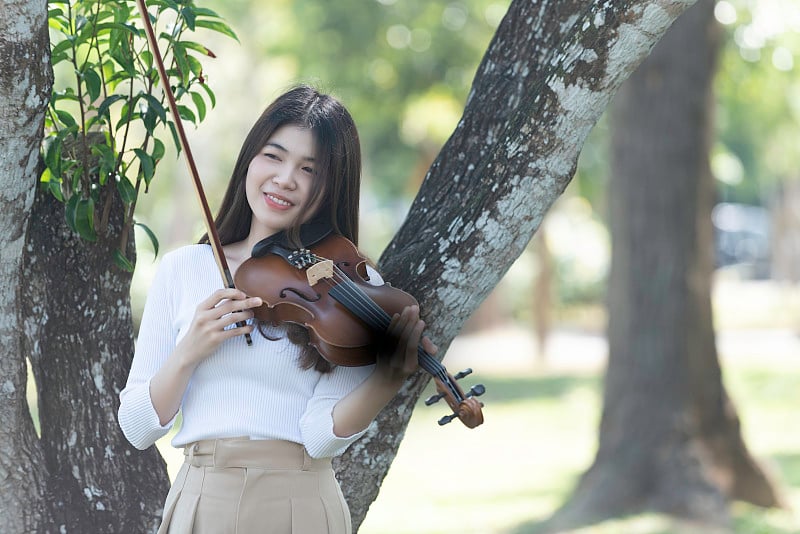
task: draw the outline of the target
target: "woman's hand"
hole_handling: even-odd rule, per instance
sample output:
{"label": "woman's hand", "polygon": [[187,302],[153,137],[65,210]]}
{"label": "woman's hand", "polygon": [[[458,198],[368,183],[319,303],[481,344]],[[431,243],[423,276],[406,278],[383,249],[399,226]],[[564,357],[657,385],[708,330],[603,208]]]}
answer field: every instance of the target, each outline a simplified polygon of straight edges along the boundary
{"label": "woman's hand", "polygon": [[417,305],[407,306],[400,314],[394,315],[387,331],[388,349],[378,354],[375,372],[388,385],[396,390],[400,388],[405,380],[418,369],[418,346],[421,342],[424,348],[430,355],[435,355],[439,349],[425,336],[421,336],[426,324],[419,317],[419,309]]}
{"label": "woman's hand", "polygon": [[375,369],[370,376],[349,394],[338,401],[333,410],[334,434],[341,437],[350,436],[366,428],[379,412],[397,393],[407,378],[418,369],[418,358],[417,347],[421,343],[426,351],[432,355],[436,354],[438,349],[428,338],[422,335],[425,324],[419,317],[419,306],[407,306],[400,314],[394,314],[387,332],[387,345],[378,355]]}
{"label": "woman's hand", "polygon": [[242,291],[232,288],[224,288],[216,291],[209,297],[198,305],[188,331],[176,348],[183,359],[184,365],[195,366],[204,360],[214,352],[221,343],[230,338],[252,332],[254,328],[250,323],[239,327],[227,328],[232,325],[249,320],[254,316],[251,308],[262,306],[262,299],[258,297],[249,297]]}
{"label": "woman's hand", "polygon": [[208,298],[199,304],[187,333],[178,344],[172,354],[150,381],[150,395],[153,406],[159,417],[160,424],[164,425],[174,417],[180,407],[181,400],[197,365],[210,356],[223,341],[232,337],[252,332],[253,325],[230,328],[226,327],[253,317],[251,309],[262,305],[262,300],[257,297],[248,298],[243,292],[236,289],[227,288],[216,291]]}

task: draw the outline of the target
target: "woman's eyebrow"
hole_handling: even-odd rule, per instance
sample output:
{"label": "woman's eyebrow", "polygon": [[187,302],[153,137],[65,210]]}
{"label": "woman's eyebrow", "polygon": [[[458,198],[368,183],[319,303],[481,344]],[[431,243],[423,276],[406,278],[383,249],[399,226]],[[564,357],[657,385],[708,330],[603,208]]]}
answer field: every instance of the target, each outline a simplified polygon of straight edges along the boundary
{"label": "woman's eyebrow", "polygon": [[[283,152],[289,153],[288,152],[290,151],[278,143],[273,141],[269,141],[265,146],[270,146],[275,148]],[[301,159],[312,162],[316,160],[315,159],[314,157],[306,156]]]}

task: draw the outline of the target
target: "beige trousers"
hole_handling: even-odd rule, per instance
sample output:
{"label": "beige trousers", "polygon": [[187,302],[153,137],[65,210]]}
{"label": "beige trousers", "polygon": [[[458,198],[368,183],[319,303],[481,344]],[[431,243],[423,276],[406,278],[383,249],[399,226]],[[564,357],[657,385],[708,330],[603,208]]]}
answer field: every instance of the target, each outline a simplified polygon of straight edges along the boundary
{"label": "beige trousers", "polygon": [[233,438],[201,441],[184,447],[185,460],[166,498],[162,524],[157,534],[351,534],[352,526],[349,511],[331,466],[330,459],[312,459],[302,445],[285,441]]}

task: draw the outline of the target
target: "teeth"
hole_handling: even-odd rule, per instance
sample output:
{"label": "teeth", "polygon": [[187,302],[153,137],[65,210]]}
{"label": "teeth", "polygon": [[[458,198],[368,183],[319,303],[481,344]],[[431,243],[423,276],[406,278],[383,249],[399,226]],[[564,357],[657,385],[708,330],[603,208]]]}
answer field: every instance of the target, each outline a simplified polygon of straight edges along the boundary
{"label": "teeth", "polygon": [[269,194],[267,196],[274,202],[280,205],[286,206],[290,206],[293,205],[289,202]]}

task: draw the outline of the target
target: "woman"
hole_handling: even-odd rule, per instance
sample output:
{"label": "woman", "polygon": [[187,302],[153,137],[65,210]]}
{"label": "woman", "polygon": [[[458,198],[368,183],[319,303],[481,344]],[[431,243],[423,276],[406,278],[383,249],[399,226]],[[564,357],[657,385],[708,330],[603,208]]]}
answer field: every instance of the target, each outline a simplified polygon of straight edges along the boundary
{"label": "woman", "polygon": [[[362,435],[368,425],[417,368],[417,346],[421,341],[429,352],[437,349],[422,333],[424,326],[414,305],[393,318],[387,338],[397,340],[392,349],[378,356],[376,365],[352,368],[332,366],[319,355],[296,328],[254,324],[252,309],[262,305],[261,299],[223,286],[207,238],[199,244],[185,247],[165,255],[149,292],[128,382],[120,397],[119,423],[125,435],[136,448],[145,449],[170,430],[180,410],[183,424],[171,443],[184,449],[186,459],[167,497],[160,533],[207,532],[350,533],[350,515],[329,461]],[[250,131],[242,147],[215,223],[232,273],[249,257],[254,246],[265,238],[282,236],[287,242],[299,244],[305,228],[322,225],[356,243],[361,161],[358,135],[350,114],[338,101],[305,85],[286,92],[267,108]],[[380,285],[380,276],[369,267],[370,280]],[[253,332],[253,346],[248,346],[241,335]]]}

